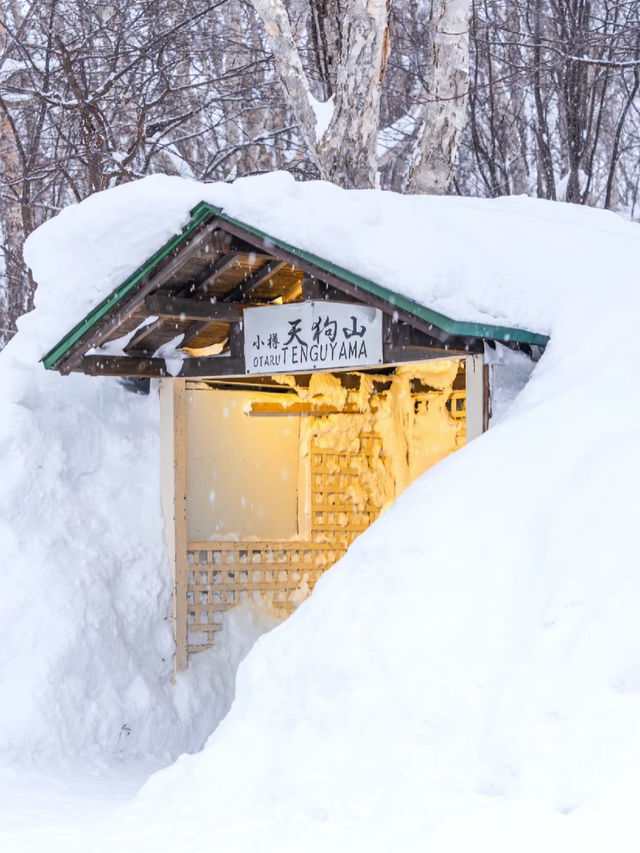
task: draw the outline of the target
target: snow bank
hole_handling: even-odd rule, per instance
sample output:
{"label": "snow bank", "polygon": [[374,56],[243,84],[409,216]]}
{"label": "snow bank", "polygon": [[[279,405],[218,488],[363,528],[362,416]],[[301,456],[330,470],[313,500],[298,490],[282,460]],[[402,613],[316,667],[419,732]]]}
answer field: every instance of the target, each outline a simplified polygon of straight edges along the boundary
{"label": "snow bank", "polygon": [[[525,236],[512,244],[513,223],[494,266],[520,270],[520,282],[537,269],[540,278],[519,296],[523,303],[507,319],[539,317],[536,328],[551,331],[551,343],[520,396],[491,432],[432,469],[353,545],[346,557],[323,577],[310,600],[252,651],[240,669],[235,705],[204,750],[152,778],[105,848],[115,849],[126,840],[138,850],[204,850],[206,837],[228,850],[369,850],[499,851],[638,850],[640,819],[633,800],[640,784],[640,648],[636,641],[640,594],[636,567],[640,544],[636,494],[640,473],[640,400],[632,391],[636,316],[640,310],[640,229],[608,214],[518,199],[495,202],[498,211],[533,210]],[[505,276],[499,276],[486,309],[496,318],[504,304]],[[482,283],[489,279],[482,252],[464,261]],[[172,794],[172,815],[158,821],[159,807]],[[493,224],[482,214],[477,228],[484,234]]]}
{"label": "snow bank", "polygon": [[[73,290],[91,281],[96,299],[118,282],[98,264],[90,277],[83,251],[74,270],[72,248],[83,232],[88,257],[104,214],[123,237],[114,208],[154,188],[179,226],[190,203],[205,199],[283,239],[324,255],[461,319],[487,319],[551,334],[551,343],[519,397],[491,431],[432,469],[362,536],[289,620],[258,643],[240,667],[234,706],[200,754],[186,757],[151,779],[133,807],[91,835],[91,849],[127,851],[276,850],[528,851],[637,850],[640,830],[635,801],[640,779],[640,648],[636,640],[640,595],[636,566],[640,543],[635,492],[640,475],[640,399],[633,393],[640,242],[640,230],[611,214],[533,200],[402,199],[383,193],[348,193],[318,184],[299,186],[279,175],[208,189],[170,179],[149,179],[75,207],[31,237],[28,257],[42,286],[40,317],[64,282]],[[1,438],[10,483],[2,489],[5,548],[3,633],[18,664],[3,659],[15,691],[25,678],[23,707],[43,683],[46,695],[33,719],[38,732],[45,704],[72,741],[74,702],[59,698],[69,691],[121,694],[126,678],[117,672],[124,661],[132,688],[131,706],[166,720],[143,691],[155,689],[168,634],[156,621],[169,596],[148,558],[160,539],[156,521],[137,517],[140,501],[121,485],[133,481],[150,503],[157,464],[152,407],[107,382],[39,376],[14,362],[9,372],[20,387]],[[165,238],[142,217],[120,278]],[[21,322],[20,337],[41,347],[53,336],[35,313]],[[408,265],[393,281],[382,237]],[[167,730],[152,723],[139,748],[157,749]],[[32,718],[12,721],[13,741],[27,743]],[[87,849],[87,836],[79,832],[59,849]],[[313,199],[314,223],[301,219],[305,200]],[[45,269],[45,252],[57,244],[61,254]],[[354,215],[360,227],[344,234]],[[82,435],[72,424],[89,422]]]}
{"label": "snow bank", "polygon": [[159,495],[159,447],[157,394],[144,397],[129,393],[116,381],[96,382],[81,376],[59,377],[38,365],[39,341],[27,332],[39,319],[31,316],[21,321],[22,330],[0,355],[0,630],[0,751],[12,756],[54,759],[64,756],[126,757],[144,755],[167,761],[183,751],[198,749],[232,702],[236,666],[258,635],[275,623],[258,611],[234,613],[219,649],[204,656],[188,674],[181,675],[175,688],[170,685],[173,649],[170,618],[170,582]]}

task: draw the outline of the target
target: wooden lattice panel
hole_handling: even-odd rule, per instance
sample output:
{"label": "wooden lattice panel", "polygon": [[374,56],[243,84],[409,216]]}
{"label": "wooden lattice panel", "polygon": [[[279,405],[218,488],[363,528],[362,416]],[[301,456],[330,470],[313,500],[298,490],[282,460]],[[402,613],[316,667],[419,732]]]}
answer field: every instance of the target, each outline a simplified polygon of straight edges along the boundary
{"label": "wooden lattice panel", "polygon": [[252,600],[288,615],[311,593],[319,577],[345,553],[348,546],[377,516],[378,510],[371,503],[353,500],[363,494],[359,482],[372,454],[379,453],[380,439],[374,435],[361,435],[359,452],[336,451],[319,448],[312,444],[311,455],[312,499],[311,541],[283,541],[203,542],[189,543],[187,557],[187,637],[189,654],[213,645],[216,632],[220,630],[224,612],[244,601]]}
{"label": "wooden lattice panel", "polygon": [[359,436],[359,450],[354,451],[326,449],[312,442],[311,453],[311,481],[312,501],[311,532],[313,541],[346,549],[356,537],[372,523],[379,513],[379,508],[370,503],[362,482],[372,475],[374,458],[380,454],[382,438],[372,433],[364,433]]}
{"label": "wooden lattice panel", "polygon": [[310,542],[248,542],[189,543],[187,567],[187,621],[188,649],[190,653],[206,648],[213,644],[216,631],[220,630],[223,613],[242,602],[252,600],[288,615],[309,595],[321,574],[344,554],[345,550]]}

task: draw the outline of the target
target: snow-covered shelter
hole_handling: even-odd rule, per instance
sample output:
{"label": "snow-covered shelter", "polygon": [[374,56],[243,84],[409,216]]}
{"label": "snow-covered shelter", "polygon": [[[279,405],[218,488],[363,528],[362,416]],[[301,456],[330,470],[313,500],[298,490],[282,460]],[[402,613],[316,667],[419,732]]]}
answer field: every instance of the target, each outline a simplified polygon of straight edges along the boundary
{"label": "snow-covered shelter", "polygon": [[[238,182],[242,190],[200,188],[188,182],[164,207],[138,193],[154,222],[154,239],[165,241],[140,259],[141,245],[136,246],[136,269],[117,283],[117,269],[132,267],[128,254],[120,268],[111,256],[95,262],[110,265],[111,284],[43,356],[44,367],[62,372],[159,380],[163,447],[163,500],[174,581],[174,619],[177,669],[185,668],[190,654],[212,645],[224,611],[250,597],[288,614],[309,594],[320,575],[343,555],[350,544],[418,475],[487,428],[491,405],[489,373],[484,354],[499,345],[531,354],[547,343],[545,334],[500,323],[460,300],[441,298],[421,294],[419,282],[432,260],[415,242],[421,227],[413,201],[388,194],[351,193],[347,211],[334,208],[336,189],[317,184],[296,186],[297,199],[291,198],[291,183],[281,177],[263,199],[264,183]],[[190,211],[183,229],[170,234],[180,207]],[[198,191],[206,200],[190,204]]]}

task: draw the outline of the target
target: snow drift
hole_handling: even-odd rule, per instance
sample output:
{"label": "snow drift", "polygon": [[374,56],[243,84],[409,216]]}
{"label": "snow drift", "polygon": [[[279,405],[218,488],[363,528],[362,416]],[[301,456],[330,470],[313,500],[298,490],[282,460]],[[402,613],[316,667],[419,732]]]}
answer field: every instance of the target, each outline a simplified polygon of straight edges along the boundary
{"label": "snow drift", "polygon": [[170,686],[173,653],[170,582],[160,503],[158,404],[156,394],[146,398],[129,393],[115,381],[96,383],[83,376],[62,377],[46,373],[38,362],[37,315],[20,320],[21,331],[0,354],[0,632],[0,752],[22,761],[27,755],[45,761],[74,756],[101,758],[144,756],[167,762],[183,751],[198,749],[232,702],[236,666],[258,636],[276,621],[258,610],[239,611],[231,616],[225,639],[215,653],[205,655],[191,672],[180,675],[175,687]]}
{"label": "snow drift", "polygon": [[[154,434],[154,402],[128,397],[113,384],[42,376],[32,363],[52,334],[37,316],[53,313],[54,291],[92,281],[96,300],[155,249],[182,223],[190,202],[208,199],[276,236],[340,263],[385,284],[389,274],[377,230],[392,221],[404,266],[396,271],[395,288],[459,319],[487,319],[551,334],[551,342],[526,387],[496,428],[432,469],[363,535],[288,621],[259,641],[240,667],[233,708],[202,750],[152,778],[134,805],[92,841],[94,849],[200,851],[215,845],[228,850],[636,850],[640,831],[635,801],[640,779],[640,648],[636,640],[640,593],[637,576],[640,403],[633,389],[635,323],[639,309],[640,230],[612,214],[540,201],[402,198],[383,193],[352,193],[272,176],[214,188],[157,178],[99,196],[66,212],[34,235],[27,256],[44,291],[34,320],[25,319],[16,343],[3,354],[3,459],[9,475],[2,487],[5,564],[2,630],[22,665],[4,662],[3,690],[22,690],[22,706],[35,701],[42,683],[64,729],[72,733],[74,708],[63,683],[69,672],[86,707],[92,684],[101,696],[123,658],[124,642],[96,668],[89,650],[75,657],[88,633],[94,651],[106,634],[113,642],[130,585],[142,577],[152,593],[137,596],[138,624],[154,629],[130,632],[126,681],[133,689],[141,722],[154,718],[154,689],[169,640],[157,619],[168,598],[159,573],[146,567],[148,551],[160,548],[159,519],[133,523],[141,499],[123,490],[124,472],[140,475],[145,503],[152,505],[157,464],[155,438],[134,454],[135,434]],[[96,234],[116,247],[129,230],[137,234],[128,261],[114,273],[107,248],[89,278],[85,260]],[[38,716],[23,725],[13,720],[13,740],[27,743],[45,730]],[[57,612],[42,625],[35,621],[47,596]],[[92,412],[94,427],[81,436],[71,425]],[[82,232],[85,248],[75,266],[69,253]],[[183,715],[181,726],[198,719],[199,705]],[[118,423],[105,432],[114,398]],[[6,399],[6,377],[16,379],[13,397]],[[40,491],[33,485],[39,464],[45,472]],[[79,488],[75,514],[65,504]],[[84,631],[74,621],[81,601]],[[84,749],[100,729],[89,726]],[[423,264],[415,268],[417,235]],[[151,731],[141,747],[155,748]]]}

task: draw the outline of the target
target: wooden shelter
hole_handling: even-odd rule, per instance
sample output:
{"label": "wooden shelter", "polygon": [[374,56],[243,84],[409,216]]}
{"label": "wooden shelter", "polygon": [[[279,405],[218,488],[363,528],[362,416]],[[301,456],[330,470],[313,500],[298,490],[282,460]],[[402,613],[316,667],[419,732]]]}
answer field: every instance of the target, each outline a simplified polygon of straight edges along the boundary
{"label": "wooden shelter", "polygon": [[490,403],[483,354],[486,342],[498,341],[516,349],[545,345],[545,336],[518,329],[458,321],[226,215],[222,210],[203,202],[192,211],[189,224],[72,329],[43,359],[45,366],[58,372],[160,379],[163,450],[163,497],[174,582],[174,619],[177,669],[187,666],[188,655],[212,645],[224,611],[251,597],[287,614],[310,593],[319,576],[346,552],[347,547],[417,475],[486,428]]}

